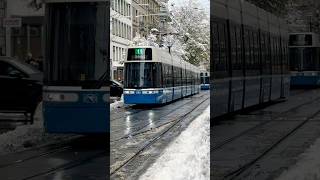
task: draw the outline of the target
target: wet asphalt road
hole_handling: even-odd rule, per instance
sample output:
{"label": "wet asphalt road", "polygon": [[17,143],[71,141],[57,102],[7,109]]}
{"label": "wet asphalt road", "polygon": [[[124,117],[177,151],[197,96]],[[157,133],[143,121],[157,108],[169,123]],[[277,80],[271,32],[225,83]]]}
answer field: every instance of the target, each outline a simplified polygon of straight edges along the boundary
{"label": "wet asphalt road", "polygon": [[109,137],[103,136],[83,136],[71,140],[40,148],[35,148],[12,154],[0,156],[0,180],[25,180],[29,179],[36,180],[62,180],[67,179],[88,180],[105,180],[107,176],[108,158],[108,145],[106,139]]}
{"label": "wet asphalt road", "polygon": [[[211,177],[214,179],[257,179],[261,180],[270,179],[275,179],[285,170],[296,163],[300,154],[304,152],[316,139],[320,137],[320,89],[315,89],[302,92],[293,91],[294,96],[291,96],[288,101],[281,103],[259,110],[236,116],[232,119],[226,119],[220,122],[210,130],[213,135],[211,149],[212,160]],[[306,122],[293,133],[289,135],[288,134],[305,121]]]}
{"label": "wet asphalt road", "polygon": [[199,94],[162,106],[145,107],[141,106],[133,106],[117,109],[114,110],[111,115],[111,128],[110,147],[111,156],[110,160],[111,170],[110,169],[111,179],[138,179],[141,174],[149,167],[171,141],[181,133],[188,125],[193,120],[198,116],[208,107],[210,102],[209,96],[209,91],[204,91]]}

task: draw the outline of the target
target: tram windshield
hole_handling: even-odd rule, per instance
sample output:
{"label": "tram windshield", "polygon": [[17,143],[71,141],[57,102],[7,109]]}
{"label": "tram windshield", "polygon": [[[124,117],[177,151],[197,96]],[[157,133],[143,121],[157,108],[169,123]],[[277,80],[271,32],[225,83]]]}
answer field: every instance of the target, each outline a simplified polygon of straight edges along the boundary
{"label": "tram windshield", "polygon": [[319,62],[319,56],[317,55],[319,50],[319,48],[318,48],[312,47],[314,48],[290,48],[289,53],[290,63],[290,67],[291,71],[309,71],[318,70]]}
{"label": "tram windshield", "polygon": [[106,61],[107,49],[107,38],[106,34],[107,10],[105,2],[86,3],[80,2],[82,3],[56,3],[48,4],[46,8],[47,12],[47,23],[48,21],[46,41],[47,39],[46,58],[46,64],[45,82],[51,85],[68,85],[91,86],[88,84],[95,84],[106,72],[109,69]]}
{"label": "tram windshield", "polygon": [[209,77],[205,76],[207,77],[201,77],[201,84],[209,84],[210,82],[209,81]]}
{"label": "tram windshield", "polygon": [[141,62],[142,63],[134,62],[132,63],[126,63],[125,66],[125,80],[124,84],[125,88],[132,88],[136,89],[149,88],[161,88],[161,63]]}

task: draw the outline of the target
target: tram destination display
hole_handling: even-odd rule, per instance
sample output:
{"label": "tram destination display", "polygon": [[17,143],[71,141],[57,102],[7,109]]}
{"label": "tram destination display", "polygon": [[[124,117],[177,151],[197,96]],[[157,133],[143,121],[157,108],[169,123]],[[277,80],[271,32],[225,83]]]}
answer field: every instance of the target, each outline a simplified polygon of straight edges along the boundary
{"label": "tram destination display", "polygon": [[130,61],[135,61],[139,60],[137,61],[148,60],[152,60],[152,49],[150,48],[130,48],[128,49],[128,53],[127,60]]}

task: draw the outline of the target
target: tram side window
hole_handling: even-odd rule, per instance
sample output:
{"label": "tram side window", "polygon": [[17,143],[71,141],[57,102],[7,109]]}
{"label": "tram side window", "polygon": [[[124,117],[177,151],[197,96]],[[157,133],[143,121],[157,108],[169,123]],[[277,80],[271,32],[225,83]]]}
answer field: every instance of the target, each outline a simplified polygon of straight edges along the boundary
{"label": "tram side window", "polygon": [[250,52],[251,56],[250,63],[250,70],[254,70],[255,60],[255,41],[254,32],[252,31],[250,31]]}
{"label": "tram side window", "polygon": [[287,43],[285,40],[283,43],[284,44],[285,58],[285,65],[286,63],[285,69],[285,73],[288,73],[289,71],[289,57],[287,56],[289,56],[288,52],[288,48]]}
{"label": "tram side window", "polygon": [[181,80],[180,68],[176,67],[173,67],[174,73],[173,72],[174,76],[174,86],[180,86],[181,85],[181,81],[180,78]]}
{"label": "tram side window", "polygon": [[285,53],[284,49],[285,51],[282,39],[282,37],[280,37],[280,42],[281,56],[281,61],[280,70],[282,74],[284,73],[285,61]]}
{"label": "tram side window", "polygon": [[191,71],[189,70],[187,70],[187,84],[188,86],[191,85]]}
{"label": "tram side window", "polygon": [[315,50],[314,48],[304,48],[303,51],[303,69],[306,70],[315,70],[316,66],[315,57],[316,57]]}
{"label": "tram side window", "polygon": [[280,43],[280,37],[276,37],[277,47],[276,46],[277,54],[277,73],[280,74],[281,74],[281,67],[282,55]]}
{"label": "tram side window", "polygon": [[[246,69],[249,70],[253,70],[254,68],[254,43],[253,32],[251,30],[247,30],[246,33],[246,37],[247,41],[246,43],[247,45],[246,50],[247,48],[246,53]],[[248,73],[247,75],[252,75],[252,73]]]}
{"label": "tram side window", "polygon": [[237,27],[236,29],[236,33],[237,49],[237,56],[239,69],[242,69],[243,68],[242,63],[243,62],[242,59],[242,36],[240,27]]}
{"label": "tram side window", "polygon": [[167,87],[171,87],[173,86],[173,82],[172,79],[173,81],[172,72],[172,67],[171,65],[163,64],[164,75],[163,79],[164,77],[164,86]]}
{"label": "tram side window", "polygon": [[226,51],[227,53],[226,40],[226,31],[225,24],[219,24],[218,27],[218,39],[219,57],[218,61],[215,62],[216,67],[215,68],[216,71],[226,71],[227,65],[227,56]]}
{"label": "tram side window", "polygon": [[248,68],[249,62],[251,57],[250,56],[250,43],[249,39],[250,39],[249,35],[249,31],[246,29],[245,28],[244,35],[244,42],[245,58],[244,62],[247,70]]}
{"label": "tram side window", "polygon": [[181,85],[184,86],[186,85],[186,71],[184,67],[182,70],[182,74],[181,72],[182,76],[182,80]]}
{"label": "tram side window", "polygon": [[284,59],[283,71],[286,75],[288,72],[288,54],[287,49],[286,42],[287,41],[283,40],[283,45]]}
{"label": "tram side window", "polygon": [[270,37],[270,42],[271,52],[271,56],[272,70],[272,74],[276,74],[276,70],[275,66],[276,68],[275,64],[276,60],[275,59],[276,55],[275,54],[275,46],[274,42],[275,44],[274,39],[273,37]]}
{"label": "tram side window", "polygon": [[230,29],[230,41],[231,51],[231,55],[232,69],[234,70],[238,70],[239,68],[238,60],[237,55],[237,49],[236,32],[236,28],[235,26],[231,26]]}
{"label": "tram side window", "polygon": [[265,45],[266,53],[265,51],[266,55],[265,54],[266,62],[266,68],[262,68],[265,69],[267,70],[267,74],[271,74],[271,51],[270,47],[271,49],[270,44],[270,34],[265,34]]}
{"label": "tram side window", "polygon": [[265,36],[264,32],[261,32],[260,38],[261,48],[261,57],[260,55],[261,59],[262,73],[265,74],[266,74],[266,69],[267,71],[266,66],[267,68],[266,61],[266,47]]}
{"label": "tram side window", "polygon": [[255,32],[253,32],[254,44],[254,54],[253,69],[257,71],[260,70],[260,56],[259,58],[260,53],[259,42],[258,34],[255,30]]}

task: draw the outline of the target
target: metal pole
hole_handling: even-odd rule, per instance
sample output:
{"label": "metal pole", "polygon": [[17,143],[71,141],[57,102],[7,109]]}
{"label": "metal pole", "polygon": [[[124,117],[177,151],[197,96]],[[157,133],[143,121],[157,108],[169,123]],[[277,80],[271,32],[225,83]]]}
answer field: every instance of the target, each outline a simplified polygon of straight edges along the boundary
{"label": "metal pole", "polygon": [[28,53],[31,52],[30,49],[30,26],[28,23],[27,28],[27,51]]}

